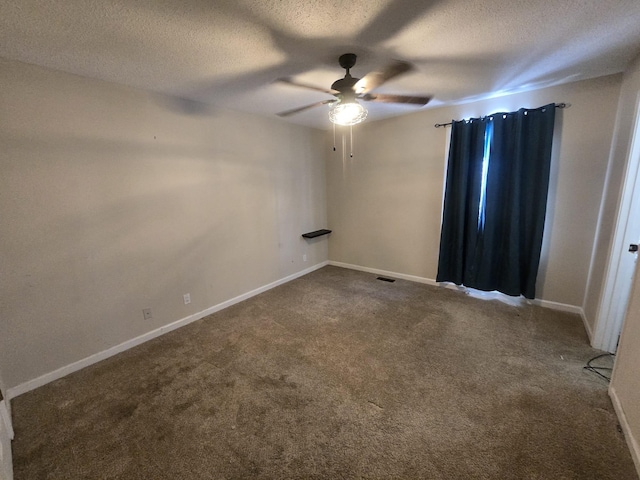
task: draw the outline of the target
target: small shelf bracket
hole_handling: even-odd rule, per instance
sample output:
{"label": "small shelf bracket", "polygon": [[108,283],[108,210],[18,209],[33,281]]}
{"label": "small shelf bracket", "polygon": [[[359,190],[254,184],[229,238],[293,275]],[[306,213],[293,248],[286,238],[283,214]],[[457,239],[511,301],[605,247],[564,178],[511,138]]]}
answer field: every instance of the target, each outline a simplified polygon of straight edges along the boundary
{"label": "small shelf bracket", "polygon": [[321,229],[319,230],[318,230],[302,234],[302,237],[310,239],[313,238],[329,234],[333,231],[326,229]]}

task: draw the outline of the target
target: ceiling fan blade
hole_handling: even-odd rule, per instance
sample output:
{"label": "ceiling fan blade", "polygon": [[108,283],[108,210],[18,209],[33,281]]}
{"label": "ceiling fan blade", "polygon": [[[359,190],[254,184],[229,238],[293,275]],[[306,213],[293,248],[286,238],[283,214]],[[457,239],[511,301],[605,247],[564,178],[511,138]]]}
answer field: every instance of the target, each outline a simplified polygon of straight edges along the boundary
{"label": "ceiling fan blade", "polygon": [[354,89],[357,94],[361,94],[366,93],[380,86],[392,78],[407,72],[413,69],[413,67],[410,63],[402,61],[395,61],[395,62],[386,66],[383,70],[371,72],[366,75],[362,78],[354,85]]}
{"label": "ceiling fan blade", "polygon": [[284,78],[280,78],[275,81],[283,83],[294,86],[313,90],[325,93],[332,95],[339,93],[339,92],[335,90],[318,87],[315,86],[294,81],[291,79],[286,77]]}
{"label": "ceiling fan blade", "polygon": [[333,103],[339,101],[336,99],[331,99],[319,102],[308,105],[290,110],[284,111],[276,114],[279,116],[284,117],[289,116],[303,111],[323,105]]}
{"label": "ceiling fan blade", "polygon": [[360,98],[365,101],[370,101],[388,103],[400,103],[404,104],[425,105],[432,99],[432,96],[407,96],[403,95],[383,94],[366,94]]}

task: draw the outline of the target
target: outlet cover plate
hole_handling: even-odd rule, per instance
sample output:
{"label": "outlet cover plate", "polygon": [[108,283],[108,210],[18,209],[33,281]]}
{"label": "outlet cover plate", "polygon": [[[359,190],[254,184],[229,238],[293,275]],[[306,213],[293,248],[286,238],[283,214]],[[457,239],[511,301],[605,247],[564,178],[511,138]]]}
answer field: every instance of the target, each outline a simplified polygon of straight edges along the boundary
{"label": "outlet cover plate", "polygon": [[145,320],[151,319],[152,317],[151,309],[149,308],[145,309],[143,309],[143,316]]}

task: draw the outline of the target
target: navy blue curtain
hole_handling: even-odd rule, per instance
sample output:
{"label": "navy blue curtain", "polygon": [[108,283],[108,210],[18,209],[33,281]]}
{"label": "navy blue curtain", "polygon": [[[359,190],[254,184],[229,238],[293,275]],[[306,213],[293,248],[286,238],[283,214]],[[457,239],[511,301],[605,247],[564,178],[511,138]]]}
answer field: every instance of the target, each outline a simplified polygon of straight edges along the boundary
{"label": "navy blue curtain", "polygon": [[535,286],[539,264],[545,218],[555,114],[555,105],[551,104],[537,109],[522,109],[517,112],[496,114],[481,119],[453,122],[448,163],[437,281],[454,283],[486,291],[496,290],[509,295],[535,298]]}

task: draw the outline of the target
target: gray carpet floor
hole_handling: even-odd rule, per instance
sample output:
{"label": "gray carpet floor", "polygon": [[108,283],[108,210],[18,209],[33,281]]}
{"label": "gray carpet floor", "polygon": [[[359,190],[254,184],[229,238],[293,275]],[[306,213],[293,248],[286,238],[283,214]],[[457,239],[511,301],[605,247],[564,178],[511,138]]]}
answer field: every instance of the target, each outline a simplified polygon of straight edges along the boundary
{"label": "gray carpet floor", "polygon": [[632,461],[607,394],[607,382],[582,368],[588,359],[600,353],[589,347],[580,317],[534,306],[514,307],[499,302],[474,299],[460,292],[399,280],[394,283],[379,282],[375,275],[334,267],[324,268],[12,400],[15,425],[14,459],[15,479],[185,479],[294,478],[317,479],[637,479]]}

